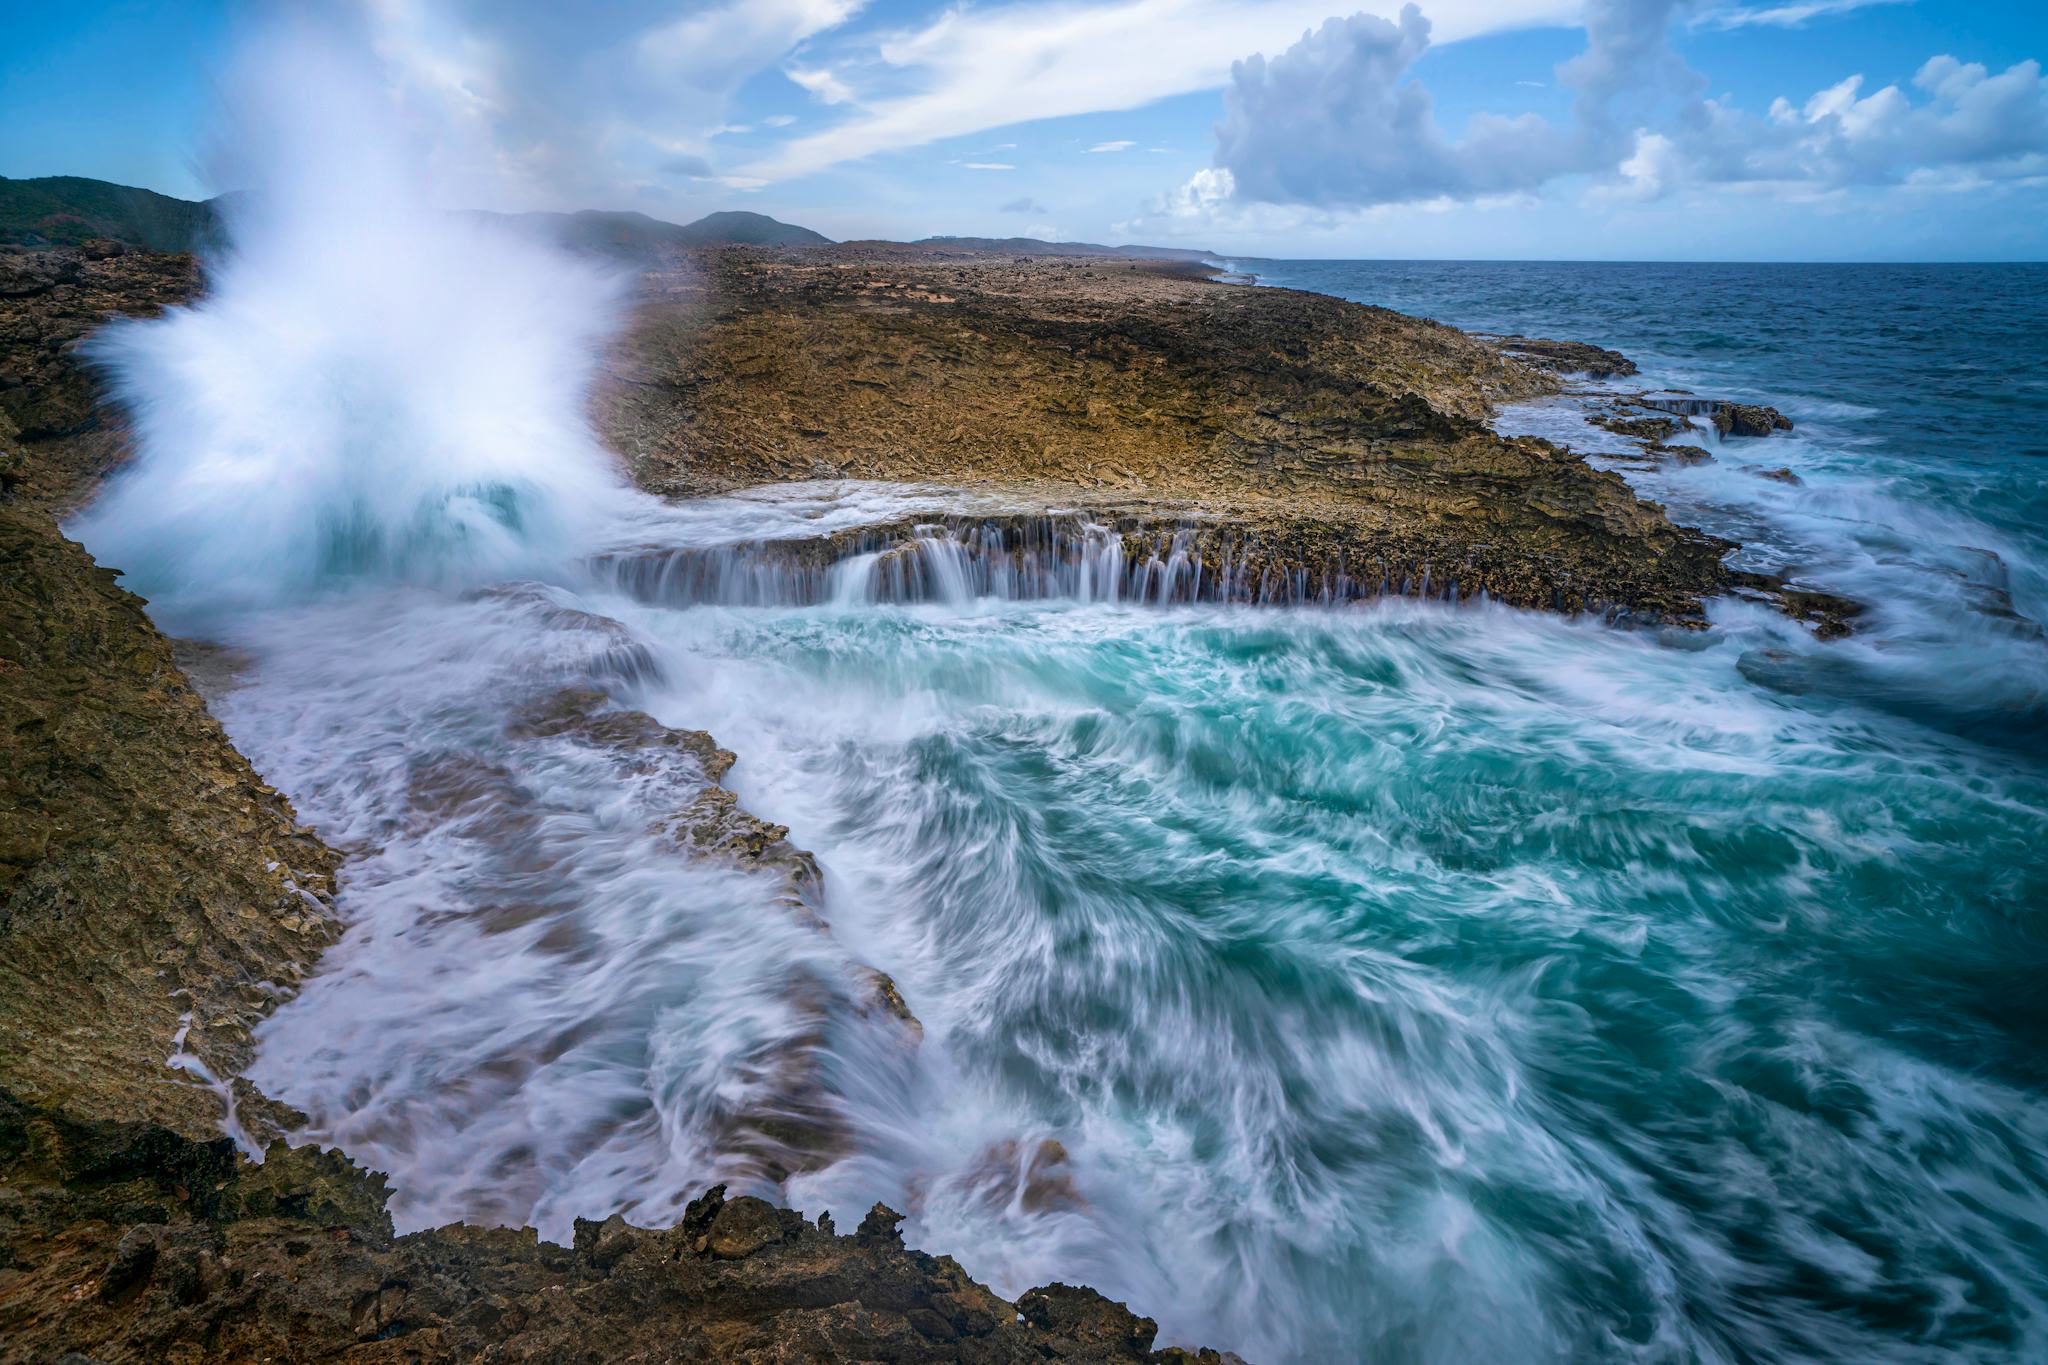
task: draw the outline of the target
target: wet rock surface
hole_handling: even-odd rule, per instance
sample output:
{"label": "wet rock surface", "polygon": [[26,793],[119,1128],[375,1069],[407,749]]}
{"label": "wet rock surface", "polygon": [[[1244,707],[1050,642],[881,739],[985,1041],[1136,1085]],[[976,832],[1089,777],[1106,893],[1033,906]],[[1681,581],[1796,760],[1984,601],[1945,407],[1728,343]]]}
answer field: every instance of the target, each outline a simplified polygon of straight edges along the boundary
{"label": "wet rock surface", "polygon": [[1717,432],[1724,437],[1763,438],[1777,431],[1794,429],[1792,421],[1774,408],[1765,406],[1729,403],[1721,403],[1715,407],[1711,419]]}
{"label": "wet rock surface", "polygon": [[1540,369],[1563,375],[1581,375],[1593,378],[1611,378],[1633,375],[1639,372],[1638,366],[1621,353],[1581,342],[1510,335],[1486,338],[1503,354]]}
{"label": "wet rock surface", "polygon": [[70,1354],[104,1362],[194,1362],[226,1359],[605,1362],[628,1359],[718,1362],[842,1361],[963,1362],[1232,1362],[1216,1351],[1153,1350],[1156,1324],[1089,1290],[1051,1284],[1010,1303],[972,1281],[953,1260],[903,1248],[893,1212],[877,1205],[853,1235],[839,1236],[796,1212],[714,1188],[692,1203],[676,1228],[636,1229],[620,1219],[577,1223],[571,1247],[542,1243],[530,1231],[456,1226],[394,1237],[381,1181],[333,1154],[274,1143],[261,1167],[238,1160],[227,1141],[195,1142],[153,1125],[86,1122],[0,1095],[0,1362],[54,1361]]}
{"label": "wet rock surface", "polygon": [[1645,618],[1698,619],[1700,599],[1728,586],[1727,543],[1675,525],[1618,478],[1540,440],[1499,438],[1484,424],[1497,403],[1557,392],[1557,376],[1448,327],[1322,296],[1217,283],[1185,265],[894,250],[859,244],[802,251],[731,249],[649,275],[635,326],[616,350],[599,416],[641,484],[658,492],[706,493],[766,482],[834,477],[922,481],[1017,490],[1046,506],[1100,507],[1155,521],[1189,510],[1270,544],[1298,546],[1312,575],[1336,559],[1488,594],[1514,604],[1574,611],[1620,607]]}

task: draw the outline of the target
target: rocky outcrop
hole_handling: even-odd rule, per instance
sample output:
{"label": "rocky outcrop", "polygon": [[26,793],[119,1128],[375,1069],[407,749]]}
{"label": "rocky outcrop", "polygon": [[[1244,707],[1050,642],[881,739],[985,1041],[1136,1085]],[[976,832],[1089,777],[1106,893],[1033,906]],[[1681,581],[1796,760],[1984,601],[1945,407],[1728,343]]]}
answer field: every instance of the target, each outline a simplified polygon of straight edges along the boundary
{"label": "rocky outcrop", "polygon": [[[94,377],[76,348],[82,339],[110,316],[151,313],[192,296],[199,282],[192,257],[98,249],[0,254],[0,414],[18,441],[41,441],[93,431],[109,424]],[[118,446],[88,442],[68,448],[40,448],[38,463],[49,468],[41,491],[58,498],[82,490],[83,480],[105,471],[109,459],[118,457]]]}
{"label": "rocky outcrop", "polygon": [[1621,406],[1591,415],[1591,420],[1598,426],[1620,435],[1654,444],[1662,442],[1686,428],[1686,424],[1675,417],[1670,416],[1639,414]]}
{"label": "rocky outcrop", "polygon": [[[1269,502],[1185,504],[1095,496],[1070,511],[912,518],[823,535],[718,547],[616,554],[595,563],[614,583],[644,600],[666,604],[816,604],[834,592],[833,569],[865,560],[869,601],[931,602],[964,584],[972,594],[1032,600],[1079,596],[1137,604],[1342,605],[1392,596],[1463,601],[1484,596],[1521,605],[1657,619],[1689,619],[1697,603],[1684,589],[1667,592],[1640,577],[1625,600],[1604,590],[1621,576],[1593,565],[1577,576],[1540,552],[1518,545],[1490,546],[1481,554],[1459,543]],[[1726,543],[1703,538],[1674,546],[1663,572],[1682,583],[1717,575]]]}
{"label": "rocky outcrop", "polygon": [[1092,1291],[1054,1283],[1010,1303],[975,1282],[952,1260],[905,1249],[894,1212],[877,1204],[850,1235],[751,1197],[727,1198],[721,1185],[692,1202],[678,1226],[656,1232],[612,1220],[577,1223],[571,1247],[542,1243],[529,1231],[457,1226],[394,1237],[381,1181],[334,1154],[274,1144],[260,1167],[238,1159],[227,1141],[196,1142],[156,1126],[83,1121],[0,1093],[0,1361],[171,1362],[213,1360],[473,1361],[933,1362],[1038,1365],[1046,1361],[1227,1363],[1235,1356],[1154,1347],[1157,1325]]}
{"label": "rocky outcrop", "polygon": [[1485,338],[1504,354],[1540,369],[1562,375],[1584,376],[1599,379],[1628,376],[1639,372],[1637,365],[1621,353],[1581,342],[1507,335]]}
{"label": "rocky outcrop", "polygon": [[1716,405],[1711,416],[1711,420],[1717,432],[1724,438],[1732,436],[1754,438],[1766,437],[1776,431],[1793,429],[1793,422],[1773,407],[1722,402]]}
{"label": "rocky outcrop", "polygon": [[0,259],[10,279],[42,282],[0,298],[0,443],[9,473],[0,500],[0,973],[0,1086],[84,1117],[152,1119],[190,1135],[217,1134],[227,1099],[258,1132],[270,1122],[261,1096],[227,1087],[249,1059],[249,1029],[309,968],[335,932],[328,905],[337,858],[297,823],[286,799],[260,781],[211,717],[137,599],[59,532],[55,515],[120,453],[120,439],[76,353],[75,343],[110,314],[149,312],[192,288],[189,259],[50,254]]}
{"label": "rocky outcrop", "polygon": [[[908,480],[1007,490],[1040,506],[1098,508],[1157,524],[1189,516],[1267,546],[1283,579],[1342,561],[1353,577],[1451,581],[1514,604],[1576,611],[1616,606],[1644,617],[1699,620],[1701,600],[1729,584],[1720,560],[1731,546],[1675,524],[1618,478],[1540,440],[1499,438],[1484,424],[1497,403],[1556,392],[1557,378],[1451,328],[1318,295],[1226,285],[1157,263],[894,253],[881,259],[844,246],[797,253],[735,250],[708,255],[694,272],[659,270],[646,279],[647,301],[615,355],[600,417],[641,484],[662,492],[711,492],[764,482],[832,477]],[[1304,558],[1283,564],[1281,547],[1298,547]]]}

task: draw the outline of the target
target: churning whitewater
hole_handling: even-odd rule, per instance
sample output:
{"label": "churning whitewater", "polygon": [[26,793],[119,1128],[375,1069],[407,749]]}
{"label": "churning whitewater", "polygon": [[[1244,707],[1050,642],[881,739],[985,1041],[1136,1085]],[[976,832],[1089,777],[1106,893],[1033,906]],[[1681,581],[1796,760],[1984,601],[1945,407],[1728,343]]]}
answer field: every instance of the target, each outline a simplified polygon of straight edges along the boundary
{"label": "churning whitewater", "polygon": [[[1837,654],[1758,606],[1718,604],[1712,631],[1654,633],[1399,594],[1353,606],[1239,607],[1259,593],[1160,544],[1156,572],[1120,573],[1104,527],[938,489],[819,483],[666,506],[627,489],[591,436],[583,408],[616,290],[589,266],[427,207],[369,95],[330,69],[322,107],[275,99],[234,237],[202,303],[113,331],[101,350],[138,422],[139,457],[73,529],[177,630],[217,645],[233,676],[209,698],[238,746],[348,860],[340,903],[349,928],[305,990],[263,1025],[254,1081],[311,1116],[306,1134],[391,1175],[402,1229],[467,1218],[566,1234],[573,1216],[664,1223],[713,1180],[813,1211],[906,1207],[908,1237],[1009,1293],[1055,1278],[1090,1284],[1161,1321],[1165,1336],[1276,1361],[2029,1359],[2048,1351],[2048,1120],[2036,1051],[2048,774],[1965,725],[1891,703],[1941,670],[1905,629]],[[720,764],[700,728],[739,757],[725,785],[817,859],[816,882],[702,855],[688,826]],[[818,569],[763,558],[760,543],[912,517],[946,529]],[[1792,535],[1762,495],[1739,507],[1755,543]],[[1019,516],[1040,527],[1035,560],[990,553]],[[877,970],[915,1018],[878,1004]]]}

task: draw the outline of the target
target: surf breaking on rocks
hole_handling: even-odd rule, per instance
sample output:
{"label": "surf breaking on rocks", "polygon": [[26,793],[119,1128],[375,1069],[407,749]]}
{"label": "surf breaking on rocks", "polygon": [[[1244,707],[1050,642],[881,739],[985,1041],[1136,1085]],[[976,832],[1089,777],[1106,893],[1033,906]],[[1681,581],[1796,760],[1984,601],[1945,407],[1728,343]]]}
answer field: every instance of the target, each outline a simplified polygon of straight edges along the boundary
{"label": "surf breaking on rocks", "polygon": [[1967,1333],[2040,1341],[2044,1288],[2014,1231],[1971,1192],[1989,1182],[2038,1225],[2048,1112],[2004,1067],[1907,1047],[1871,1003],[1909,1014],[1928,975],[1982,972],[2027,946],[2025,925],[1963,925],[1936,910],[1971,885],[2018,904],[2036,884],[2043,784],[1938,731],[1876,729],[1868,712],[1755,686],[1743,660],[1805,637],[1764,609],[1724,603],[1714,632],[1667,639],[1490,607],[1397,600],[1343,613],[1200,608],[1192,545],[1133,590],[1131,546],[1084,527],[1004,585],[986,540],[912,534],[895,579],[871,546],[821,577],[676,593],[624,573],[620,556],[751,573],[733,545],[995,514],[945,490],[830,483],[670,507],[627,489],[590,433],[583,404],[618,293],[592,266],[429,207],[373,87],[328,58],[271,52],[246,87],[276,131],[241,149],[253,188],[201,304],[111,334],[102,352],[138,422],[138,461],[75,526],[172,621],[227,648],[235,676],[210,699],[239,746],[349,860],[338,903],[349,927],[304,991],[263,1025],[253,1081],[309,1115],[304,1134],[392,1173],[401,1227],[465,1220],[533,1225],[561,1239],[576,1216],[664,1223],[713,1180],[811,1208],[908,1207],[908,1234],[1003,1288],[1080,1278],[1162,1319],[1170,1338],[1231,1345],[1258,1359],[1912,1358],[1901,1344]]}

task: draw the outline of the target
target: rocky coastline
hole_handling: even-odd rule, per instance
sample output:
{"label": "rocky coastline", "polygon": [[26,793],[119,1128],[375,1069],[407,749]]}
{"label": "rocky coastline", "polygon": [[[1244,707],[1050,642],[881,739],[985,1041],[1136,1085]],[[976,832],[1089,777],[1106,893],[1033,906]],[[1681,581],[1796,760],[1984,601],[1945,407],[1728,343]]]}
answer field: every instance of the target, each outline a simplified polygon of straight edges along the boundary
{"label": "rocky coastline", "polygon": [[[155,313],[200,289],[192,259],[95,242],[78,249],[0,255],[0,1083],[0,1361],[217,1359],[1226,1360],[1213,1351],[1154,1350],[1154,1324],[1088,1290],[1055,1284],[1003,1301],[950,1261],[903,1248],[894,1212],[876,1205],[851,1236],[757,1200],[708,1190],[674,1229],[581,1223],[569,1248],[521,1231],[456,1226],[394,1237],[382,1179],[333,1154],[283,1144],[300,1117],[243,1082],[253,1025],[304,978],[339,932],[332,896],[342,861],[233,748],[190,678],[203,660],[164,638],[131,595],[58,528],[128,448],[79,343],[109,317]],[[1060,525],[1114,529],[1121,572],[1138,576],[1182,550],[1212,571],[1186,580],[1187,601],[1341,601],[1385,595],[1489,597],[1525,607],[1699,626],[1706,598],[1743,587],[1828,630],[1852,609],[1729,570],[1730,543],[1676,525],[1619,479],[1542,440],[1499,438],[1485,424],[1496,404],[1558,392],[1564,373],[1629,374],[1615,353],[1528,338],[1476,339],[1447,327],[1317,296],[1220,284],[1191,264],[862,245],[674,252],[650,271],[597,403],[599,428],[638,484],[670,497],[833,477],[1000,489],[1035,512],[953,524],[1005,570],[1060,551]],[[519,723],[603,747],[687,752],[705,777],[676,834],[700,853],[779,871],[789,912],[816,920],[816,863],[719,785],[733,757],[702,732],[672,730],[575,689]],[[930,524],[905,522],[755,548],[796,571],[851,553],[911,549]],[[833,1158],[829,1115],[747,1133],[767,1177]],[[1646,399],[1611,414],[1655,453],[1674,432]],[[876,971],[872,1005],[915,1036],[913,1007]],[[694,572],[674,559],[620,567],[656,588]],[[1775,425],[1768,410],[1732,410],[1731,431]],[[800,1057],[783,1116],[803,1113]]]}

